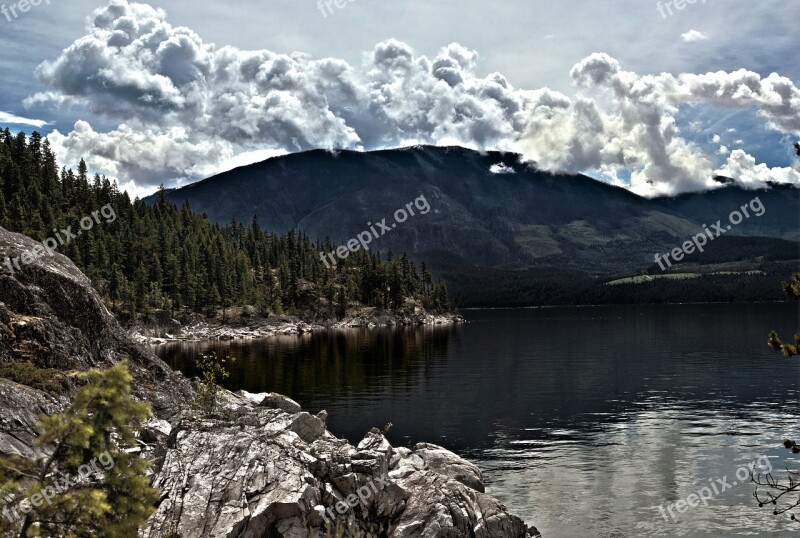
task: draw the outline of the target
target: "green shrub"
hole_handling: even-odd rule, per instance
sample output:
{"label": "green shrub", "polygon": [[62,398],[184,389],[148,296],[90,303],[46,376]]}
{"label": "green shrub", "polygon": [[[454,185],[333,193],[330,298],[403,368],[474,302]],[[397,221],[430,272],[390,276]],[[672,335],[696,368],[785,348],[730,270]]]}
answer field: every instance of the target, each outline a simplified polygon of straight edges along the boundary
{"label": "green shrub", "polygon": [[[150,487],[149,462],[131,449],[137,446],[135,433],[151,415],[149,404],[138,401],[131,395],[131,377],[126,360],[106,370],[91,370],[77,374],[82,386],[65,412],[41,417],[39,423],[40,434],[34,445],[41,447],[55,447],[48,458],[30,459],[17,455],[0,456],[0,497],[6,502],[0,522],[0,536],[32,537],[37,536],[127,538],[137,536],[138,529],[156,510],[159,491]],[[27,500],[49,493],[46,503]],[[79,478],[70,484],[69,476]]]}
{"label": "green shrub", "polygon": [[0,377],[5,378],[20,384],[54,395],[62,395],[68,393],[73,385],[64,373],[58,370],[41,368],[28,361],[18,361],[12,360],[7,362],[0,364]]}
{"label": "green shrub", "polygon": [[202,354],[196,361],[196,366],[200,374],[201,381],[195,403],[195,407],[200,409],[208,414],[214,412],[217,404],[217,396],[221,389],[220,384],[229,377],[228,366],[235,362],[235,358],[228,356],[221,358],[217,356],[216,352],[213,351],[207,354]]}

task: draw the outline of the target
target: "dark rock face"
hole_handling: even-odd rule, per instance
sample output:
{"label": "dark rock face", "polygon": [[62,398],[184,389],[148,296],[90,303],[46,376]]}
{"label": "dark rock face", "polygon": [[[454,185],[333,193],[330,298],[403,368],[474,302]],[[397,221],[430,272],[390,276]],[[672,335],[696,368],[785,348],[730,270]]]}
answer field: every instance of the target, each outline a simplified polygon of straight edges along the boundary
{"label": "dark rock face", "polygon": [[[129,339],[87,279],[69,259],[59,254],[40,258],[12,274],[4,264],[0,266],[0,362],[11,360],[26,360],[41,368],[50,368],[65,371],[82,371],[93,367],[106,368],[125,358],[129,358],[129,367],[135,378],[134,389],[137,396],[150,402],[157,417],[166,418],[173,416],[191,400],[192,390],[187,380],[163,362]],[[38,245],[32,239],[0,228],[0,264],[8,257],[14,258]]]}
{"label": "dark rock face", "polygon": [[42,458],[46,454],[43,448],[34,446],[34,441],[39,433],[37,425],[39,416],[46,414],[53,414],[61,411],[66,401],[57,399],[34,389],[0,378],[0,428],[0,453],[17,455],[34,459]]}
{"label": "dark rock face", "polygon": [[[195,393],[192,383],[126,336],[86,277],[66,258],[58,254],[40,259],[13,274],[0,266],[0,364],[23,362],[68,373],[95,367],[106,368],[128,357],[136,396],[152,403],[154,416],[138,435],[144,454],[153,461],[153,484],[162,491],[158,509],[139,534],[147,538],[157,538],[176,532],[186,538],[215,537],[432,537],[521,538],[537,534],[485,492],[480,469],[441,447],[422,443],[412,449],[391,447],[378,430],[372,430],[356,448],[332,435],[325,427],[326,413],[308,414],[297,403],[279,394],[221,393],[218,413],[201,415],[191,408]],[[69,402],[69,395],[54,396],[0,377],[0,453],[42,458],[48,447],[34,447],[38,416],[61,411]],[[0,264],[7,255],[13,258],[37,245],[31,239],[0,229]]]}

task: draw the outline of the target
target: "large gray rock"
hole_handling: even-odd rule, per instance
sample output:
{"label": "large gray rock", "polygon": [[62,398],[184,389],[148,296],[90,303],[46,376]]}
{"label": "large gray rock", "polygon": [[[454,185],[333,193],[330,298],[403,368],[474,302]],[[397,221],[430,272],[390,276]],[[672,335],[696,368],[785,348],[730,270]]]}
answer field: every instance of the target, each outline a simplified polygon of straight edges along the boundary
{"label": "large gray rock", "polygon": [[427,443],[418,443],[415,448],[415,453],[421,457],[427,464],[429,469],[449,477],[481,493],[485,492],[484,481],[482,473],[478,467],[471,463],[457,456],[451,452],[439,446]]}
{"label": "large gray rock", "polygon": [[34,442],[40,433],[38,422],[40,416],[60,412],[67,403],[66,399],[59,399],[34,389],[0,378],[0,440],[0,454],[21,456],[33,459],[40,459],[48,455],[44,448],[35,446]]}
{"label": "large gray rock", "polygon": [[236,392],[236,394],[243,397],[252,402],[264,407],[279,409],[292,413],[298,412],[301,410],[301,406],[293,400],[285,396],[274,393],[260,393],[256,394],[241,390]]}
{"label": "large gray rock", "polygon": [[349,537],[452,537],[473,536],[477,538],[524,537],[538,534],[486,493],[480,471],[460,457],[435,445],[421,444],[413,449],[394,449],[376,428],[355,447],[327,432],[319,419],[303,411],[294,413],[258,405],[258,398],[226,394],[222,399],[224,409],[215,417],[185,418],[173,429],[164,458],[156,472],[154,485],[162,491],[160,506],[141,533],[146,538],[157,538],[174,531],[185,537],[266,537],[277,536],[319,538],[330,536]]}

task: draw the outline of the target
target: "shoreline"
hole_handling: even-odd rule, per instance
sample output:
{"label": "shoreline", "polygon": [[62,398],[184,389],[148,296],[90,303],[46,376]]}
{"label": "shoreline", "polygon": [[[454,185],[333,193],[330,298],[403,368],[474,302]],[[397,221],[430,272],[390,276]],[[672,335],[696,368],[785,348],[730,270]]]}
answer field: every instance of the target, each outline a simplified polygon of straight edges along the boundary
{"label": "shoreline", "polygon": [[[411,314],[383,313],[353,315],[341,321],[308,322],[292,316],[277,316],[269,318],[259,318],[250,323],[231,323],[209,322],[195,318],[191,323],[184,325],[173,319],[166,323],[157,324],[138,323],[127,329],[128,336],[140,344],[156,346],[179,342],[228,341],[269,338],[277,336],[300,335],[326,331],[396,327],[431,326],[451,325],[468,322],[461,314],[453,313],[436,315],[427,313]],[[753,302],[711,302],[602,304],[493,307],[470,307],[458,308],[459,312],[486,310],[528,310],[574,308],[599,308],[611,306],[643,307],[694,306],[750,304],[784,304],[788,301],[767,301]]]}
{"label": "shoreline", "polygon": [[306,322],[296,318],[286,317],[260,320],[251,324],[234,325],[202,321],[196,321],[185,326],[173,325],[169,327],[138,324],[128,330],[128,335],[137,343],[155,346],[178,342],[229,341],[268,338],[276,336],[309,334],[324,331],[366,328],[430,326],[452,325],[466,322],[460,314],[435,315],[425,313],[409,315],[389,314],[354,316],[338,322]]}

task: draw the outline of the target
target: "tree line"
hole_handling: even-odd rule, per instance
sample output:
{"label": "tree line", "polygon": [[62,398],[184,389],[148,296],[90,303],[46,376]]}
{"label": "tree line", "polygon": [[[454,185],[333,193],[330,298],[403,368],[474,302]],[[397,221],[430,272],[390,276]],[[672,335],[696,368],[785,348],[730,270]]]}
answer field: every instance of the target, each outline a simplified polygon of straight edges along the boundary
{"label": "tree line", "polygon": [[233,219],[228,226],[211,223],[206,216],[194,213],[187,202],[179,208],[166,199],[163,186],[153,205],[119,191],[116,183],[101,175],[89,176],[86,163],[81,159],[77,171],[59,166],[48,140],[37,132],[12,134],[8,128],[0,132],[0,226],[41,241],[52,236],[58,227],[77,224],[82,218],[110,203],[118,217],[112,224],[97,226],[59,251],[71,259],[90,279],[115,312],[133,316],[159,309],[175,312],[214,314],[234,306],[256,308],[261,315],[286,313],[314,320],[342,318],[352,306],[367,306],[396,311],[412,301],[435,313],[451,310],[445,285],[435,281],[423,262],[420,268],[405,255],[361,251],[341,260],[331,269],[326,268],[318,253],[334,250],[330,240],[314,240],[298,230],[279,235],[262,230],[255,216],[248,225]]}

